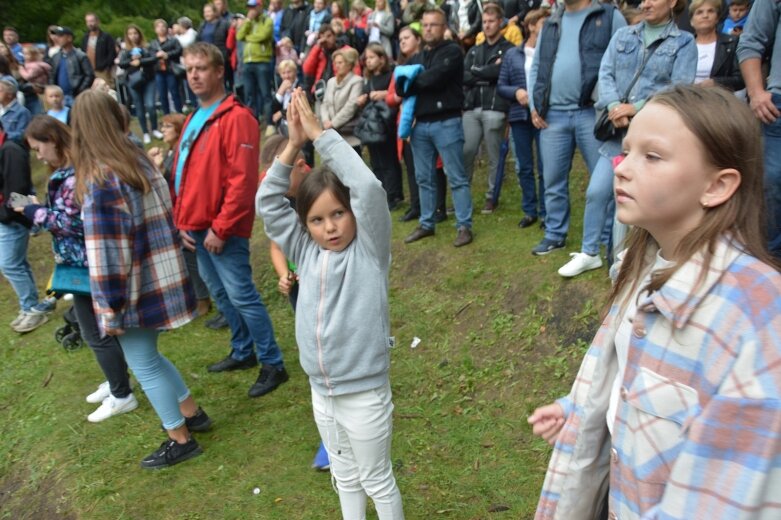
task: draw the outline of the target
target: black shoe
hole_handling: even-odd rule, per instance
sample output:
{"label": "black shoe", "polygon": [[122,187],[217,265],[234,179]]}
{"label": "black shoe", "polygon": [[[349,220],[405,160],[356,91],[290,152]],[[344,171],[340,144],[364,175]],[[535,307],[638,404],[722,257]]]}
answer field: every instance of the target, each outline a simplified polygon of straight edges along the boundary
{"label": "black shoe", "polygon": [[399,218],[400,223],[401,222],[406,222],[418,219],[420,216],[420,212],[412,209],[409,209],[404,215]]}
{"label": "black shoe", "polygon": [[399,208],[399,207],[403,202],[404,199],[395,199],[388,202],[389,211],[393,211]]}
{"label": "black shoe", "polygon": [[244,360],[235,360],[229,355],[222,360],[207,367],[208,372],[218,372],[239,370],[248,369],[257,366],[258,362],[255,356],[251,355]]}
{"label": "black shoe", "polygon": [[184,444],[179,444],[174,440],[169,438],[161,444],[160,448],[145,458],[141,462],[141,467],[147,469],[158,469],[174,465],[200,455],[202,450],[196,441],[191,438]]}
{"label": "black shoe", "polygon": [[275,367],[268,365],[263,365],[261,369],[256,383],[248,390],[248,397],[259,397],[269,393],[276,389],[280,385],[288,381],[289,376],[284,367]]}
{"label": "black shoe", "polygon": [[448,219],[448,211],[436,210],[434,215],[434,219],[435,223],[440,223]]}
{"label": "black shoe", "polygon": [[519,221],[518,226],[521,228],[525,228],[529,227],[534,224],[537,220],[537,217],[533,217],[526,215]]}
{"label": "black shoe", "polygon": [[[195,415],[189,417],[185,417],[185,424],[189,432],[203,432],[207,431],[211,428],[212,422],[208,415],[199,407]],[[161,423],[161,430],[166,431],[163,425]]]}
{"label": "black shoe", "polygon": [[205,327],[216,330],[228,327],[229,325],[226,319],[222,313],[218,313],[215,317],[210,319],[205,322]]}
{"label": "black shoe", "polygon": [[422,227],[418,227],[404,239],[404,242],[408,244],[430,236],[434,236],[435,232],[433,229],[427,229]]}
{"label": "black shoe", "polygon": [[465,245],[470,244],[473,240],[473,235],[470,229],[462,226],[458,228],[456,239],[453,243],[454,247],[461,247]]}
{"label": "black shoe", "polygon": [[540,222],[539,226],[541,230],[545,230],[546,228],[545,221],[543,217]]}

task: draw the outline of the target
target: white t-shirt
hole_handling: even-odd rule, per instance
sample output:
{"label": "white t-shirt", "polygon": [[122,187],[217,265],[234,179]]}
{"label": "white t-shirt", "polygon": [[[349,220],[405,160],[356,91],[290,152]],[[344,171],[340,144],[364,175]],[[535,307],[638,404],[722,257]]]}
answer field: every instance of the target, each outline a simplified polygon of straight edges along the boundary
{"label": "white t-shirt", "polygon": [[703,81],[709,78],[714,62],[717,42],[716,41],[706,44],[697,44],[698,57],[695,80],[695,84]]}
{"label": "white t-shirt", "polygon": [[[614,343],[617,356],[618,370],[612,385],[606,419],[608,428],[612,436],[623,380],[628,358],[628,351],[632,330],[632,323],[637,310],[637,305],[638,294],[636,293],[631,296],[616,332]],[[653,273],[672,266],[674,263],[663,258],[658,252],[656,260],[650,272],[638,286],[640,292],[648,284]]]}
{"label": "white t-shirt", "polygon": [[533,60],[535,53],[536,47],[524,46],[525,61],[524,62],[524,69],[527,86],[526,90],[531,94],[533,86],[528,84]]}

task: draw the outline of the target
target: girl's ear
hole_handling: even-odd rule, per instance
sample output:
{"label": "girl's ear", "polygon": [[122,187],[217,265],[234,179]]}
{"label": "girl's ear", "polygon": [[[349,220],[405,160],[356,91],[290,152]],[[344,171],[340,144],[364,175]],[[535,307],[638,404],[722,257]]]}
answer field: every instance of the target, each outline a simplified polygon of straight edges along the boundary
{"label": "girl's ear", "polygon": [[703,208],[709,208],[716,207],[726,202],[730,199],[740,186],[742,177],[739,171],[733,168],[719,170],[707,187],[701,198],[700,203]]}

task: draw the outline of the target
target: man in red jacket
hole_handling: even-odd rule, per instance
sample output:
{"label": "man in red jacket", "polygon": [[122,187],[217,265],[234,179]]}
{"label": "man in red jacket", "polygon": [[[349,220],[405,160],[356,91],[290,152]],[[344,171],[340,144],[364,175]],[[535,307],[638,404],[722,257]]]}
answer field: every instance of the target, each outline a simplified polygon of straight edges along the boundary
{"label": "man in red jacket", "polygon": [[186,247],[196,251],[199,271],[218,307],[225,317],[231,329],[231,352],[226,358],[208,367],[210,373],[250,368],[262,363],[258,380],[249,390],[249,397],[257,397],[272,391],[289,379],[283,364],[282,354],[276,342],[271,321],[253,281],[249,258],[249,241],[255,216],[254,199],[258,184],[259,132],[257,121],[250,110],[241,104],[233,94],[226,94],[224,86],[224,65],[222,53],[212,44],[199,42],[184,50],[184,59],[188,82],[199,101],[199,107],[185,122],[174,161],[173,180],[175,222]]}

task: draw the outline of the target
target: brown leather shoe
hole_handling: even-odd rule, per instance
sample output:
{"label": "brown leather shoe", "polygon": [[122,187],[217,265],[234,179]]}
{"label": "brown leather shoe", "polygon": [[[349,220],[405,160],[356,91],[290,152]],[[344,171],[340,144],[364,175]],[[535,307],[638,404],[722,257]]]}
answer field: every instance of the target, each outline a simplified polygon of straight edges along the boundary
{"label": "brown leather shoe", "polygon": [[460,247],[469,244],[473,241],[473,235],[470,229],[465,227],[459,227],[457,233],[456,239],[453,243],[454,247]]}
{"label": "brown leather shoe", "polygon": [[433,229],[427,229],[422,227],[418,227],[404,239],[404,242],[408,244],[430,236],[434,236],[435,232]]}
{"label": "brown leather shoe", "polygon": [[196,312],[198,317],[203,316],[209,313],[211,309],[211,302],[210,298],[206,298],[202,299],[198,299]]}

